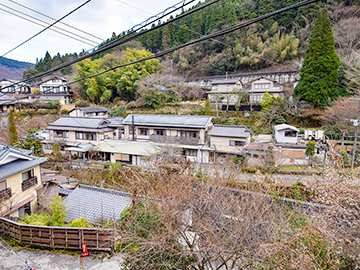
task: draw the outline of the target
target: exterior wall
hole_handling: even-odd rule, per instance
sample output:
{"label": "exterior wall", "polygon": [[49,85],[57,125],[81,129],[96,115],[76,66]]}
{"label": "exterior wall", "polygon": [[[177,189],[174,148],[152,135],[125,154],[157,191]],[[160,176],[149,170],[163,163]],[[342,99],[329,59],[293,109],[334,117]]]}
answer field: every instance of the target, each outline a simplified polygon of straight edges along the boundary
{"label": "exterior wall", "polygon": [[[30,93],[30,86],[26,85],[23,85],[22,83],[11,87],[1,90],[1,92],[6,93]],[[0,89],[4,87],[10,86],[14,83],[6,80],[2,81],[0,81]]]}
{"label": "exterior wall", "polygon": [[245,145],[250,142],[250,136],[247,138],[229,137],[225,137],[211,136],[210,140],[210,145],[216,149],[215,151],[221,153],[241,154],[243,153],[243,146],[230,145],[230,141],[239,141],[244,142],[244,146]]}
{"label": "exterior wall", "polygon": [[[49,93],[67,93],[69,90],[67,83],[62,80],[54,78],[41,84],[40,87],[40,92],[44,92],[45,91]],[[47,90],[51,88],[54,88],[48,91]]]}
{"label": "exterior wall", "polygon": [[275,138],[278,143],[287,143],[296,144],[297,142],[297,134],[296,137],[289,137],[285,136],[285,131],[290,131],[290,129],[288,130],[275,131]]}
{"label": "exterior wall", "polygon": [[21,204],[29,198],[34,196],[34,198],[31,202],[31,210],[32,214],[36,209],[37,205],[37,194],[36,190],[42,186],[41,179],[40,165],[31,168],[34,170],[34,176],[37,176],[37,185],[33,186],[25,191],[22,191],[22,173],[28,171],[28,170],[23,171],[17,174],[1,180],[7,180],[7,187],[11,189],[12,195],[10,199],[6,200],[0,204],[0,211],[1,213],[11,208],[10,216],[14,217],[18,217],[18,209],[22,206]]}
{"label": "exterior wall", "polygon": [[[204,151],[200,150],[200,163],[209,163],[209,158],[210,154],[209,153],[211,152],[207,151]],[[186,156],[186,161],[193,162],[193,163],[197,162],[197,155],[195,156]]]}

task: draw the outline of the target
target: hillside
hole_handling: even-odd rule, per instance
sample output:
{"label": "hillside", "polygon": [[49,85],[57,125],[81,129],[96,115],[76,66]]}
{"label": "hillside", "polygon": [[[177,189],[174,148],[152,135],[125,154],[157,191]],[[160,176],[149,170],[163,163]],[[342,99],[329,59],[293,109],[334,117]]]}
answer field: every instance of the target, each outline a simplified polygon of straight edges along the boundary
{"label": "hillside", "polygon": [[27,62],[23,62],[7,58],[1,58],[0,63],[0,79],[6,78],[9,79],[21,79],[23,71],[27,69],[30,66],[32,69],[35,65]]}

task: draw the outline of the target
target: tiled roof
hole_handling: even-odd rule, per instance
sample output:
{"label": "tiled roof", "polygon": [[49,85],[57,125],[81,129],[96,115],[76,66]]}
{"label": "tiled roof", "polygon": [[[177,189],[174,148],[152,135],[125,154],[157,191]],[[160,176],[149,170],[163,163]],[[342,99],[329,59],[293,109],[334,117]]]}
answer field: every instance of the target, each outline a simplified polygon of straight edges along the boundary
{"label": "tiled roof", "polygon": [[[49,128],[64,127],[68,127],[97,128],[103,128],[108,126],[107,120],[102,118],[79,117],[72,117],[64,116],[54,122],[49,124]],[[101,122],[105,121],[104,122],[104,123]]]}
{"label": "tiled roof", "polygon": [[281,147],[277,146],[272,145],[274,144],[260,143],[256,143],[252,142],[248,144],[244,147],[247,150],[261,150],[266,151],[264,150],[269,150],[269,146],[271,146],[274,148],[271,150],[276,151],[281,151]]}
{"label": "tiled roof", "polygon": [[70,220],[83,217],[88,221],[94,224],[100,224],[102,220],[119,220],[121,213],[126,207],[131,205],[132,199],[132,194],[118,191],[103,189],[101,188],[83,185],[79,185],[76,189],[72,191],[64,201],[66,205],[67,219]]}
{"label": "tiled roof", "polygon": [[120,117],[113,117],[105,118],[110,121],[110,124],[107,126],[112,127],[123,127],[123,124],[124,118],[123,118],[119,116]]}
{"label": "tiled roof", "polygon": [[251,132],[246,126],[239,126],[219,125],[214,125],[208,134],[208,135],[212,136],[229,137],[234,137],[247,138],[250,136]]}
{"label": "tiled roof", "polygon": [[30,169],[47,161],[47,158],[34,157],[34,159],[32,160],[18,160],[2,165],[0,165],[0,180]]}
{"label": "tiled roof", "polygon": [[99,106],[101,107],[80,107],[74,108],[74,110],[76,109],[80,109],[82,111],[86,113],[102,112],[108,112],[109,110],[109,109]]}
{"label": "tiled roof", "polygon": [[[206,128],[212,120],[213,118],[208,116],[204,116],[182,115],[167,115],[145,114],[133,114],[134,118],[134,124],[138,126],[148,126],[159,127],[172,128],[170,127]],[[132,123],[132,115],[128,115],[124,120],[124,124],[131,125]]]}

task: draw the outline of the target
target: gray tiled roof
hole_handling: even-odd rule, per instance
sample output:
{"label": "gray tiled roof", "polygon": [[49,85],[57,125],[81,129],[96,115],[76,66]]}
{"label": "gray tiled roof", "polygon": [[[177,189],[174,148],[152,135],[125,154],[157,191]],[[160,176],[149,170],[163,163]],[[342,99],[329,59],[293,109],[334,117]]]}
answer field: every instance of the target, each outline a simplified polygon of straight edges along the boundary
{"label": "gray tiled roof", "polygon": [[69,189],[60,188],[58,191],[59,196],[60,195],[67,196],[72,193],[73,190]]}
{"label": "gray tiled roof", "polygon": [[2,165],[0,165],[0,180],[1,180],[16,174],[30,169],[47,161],[47,158],[34,157],[34,159],[32,160],[18,160]]}
{"label": "gray tiled roof", "polygon": [[219,125],[214,125],[207,135],[211,136],[230,137],[236,137],[247,138],[250,136],[251,132],[246,126],[237,126]]}
{"label": "gray tiled roof", "polygon": [[100,118],[80,117],[72,117],[64,116],[66,117],[62,117],[54,122],[49,124],[49,128],[53,129],[57,127],[71,127],[98,128],[103,128],[108,126],[108,123],[104,123],[100,125],[101,122],[105,120],[107,121],[106,119]]}
{"label": "gray tiled roof", "polygon": [[94,224],[99,224],[103,220],[108,220],[112,219],[116,220],[120,219],[121,212],[127,207],[131,205],[132,195],[124,192],[104,189],[80,184],[76,189],[72,191],[64,201],[66,205],[67,219],[70,220],[83,217],[88,221]]}
{"label": "gray tiled roof", "polygon": [[123,125],[124,118],[123,118],[119,116],[120,117],[113,117],[105,118],[111,122],[108,126],[111,127],[123,127],[124,123]]}
{"label": "gray tiled roof", "polygon": [[78,107],[74,109],[79,109],[84,112],[87,113],[102,112],[107,112],[110,110],[104,107]]}
{"label": "gray tiled roof", "polygon": [[[165,127],[177,127],[200,128],[206,128],[212,120],[213,118],[208,116],[204,116],[182,115],[166,115],[144,114],[134,114],[134,124],[137,125],[142,126]],[[124,124],[132,125],[132,115],[128,115],[124,120]]]}

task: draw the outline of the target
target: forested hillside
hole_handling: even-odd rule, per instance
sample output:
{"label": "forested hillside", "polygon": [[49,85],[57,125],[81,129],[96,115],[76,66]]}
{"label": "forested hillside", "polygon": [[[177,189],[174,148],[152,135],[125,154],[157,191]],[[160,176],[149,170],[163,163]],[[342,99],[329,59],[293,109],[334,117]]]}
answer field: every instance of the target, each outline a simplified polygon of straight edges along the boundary
{"label": "forested hillside", "polygon": [[0,79],[6,78],[9,79],[20,79],[22,75],[20,75],[23,71],[29,67],[34,67],[34,63],[23,62],[3,57],[3,58],[0,59]]}

